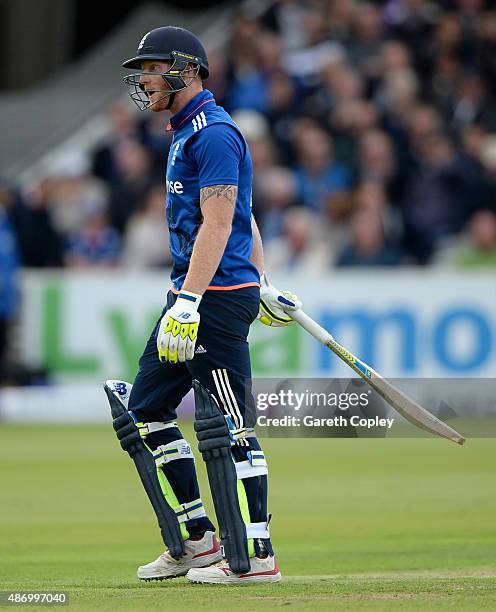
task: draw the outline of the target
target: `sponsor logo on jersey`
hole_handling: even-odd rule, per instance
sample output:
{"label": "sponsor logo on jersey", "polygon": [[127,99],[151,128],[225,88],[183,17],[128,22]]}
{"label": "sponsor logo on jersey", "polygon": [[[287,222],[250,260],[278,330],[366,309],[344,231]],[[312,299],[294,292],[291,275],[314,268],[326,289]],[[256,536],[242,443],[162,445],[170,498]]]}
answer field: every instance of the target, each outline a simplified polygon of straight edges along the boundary
{"label": "sponsor logo on jersey", "polygon": [[168,193],[177,194],[183,194],[184,190],[183,184],[179,181],[172,181],[166,180],[166,188]]}

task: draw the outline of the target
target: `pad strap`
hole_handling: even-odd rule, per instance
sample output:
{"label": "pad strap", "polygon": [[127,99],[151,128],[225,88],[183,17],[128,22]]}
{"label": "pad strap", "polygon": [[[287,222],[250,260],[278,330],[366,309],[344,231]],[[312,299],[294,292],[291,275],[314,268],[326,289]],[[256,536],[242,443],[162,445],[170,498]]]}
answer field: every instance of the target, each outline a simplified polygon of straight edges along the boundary
{"label": "pad strap", "polygon": [[239,480],[252,477],[266,475],[268,474],[268,466],[264,454],[262,450],[247,451],[248,460],[235,463],[237,477]]}
{"label": "pad strap", "polygon": [[194,456],[191,447],[185,439],[179,439],[181,440],[176,440],[165,445],[158,446],[156,450],[152,451],[156,466],[160,467],[174,460],[183,459],[194,459]]}
{"label": "pad strap", "polygon": [[204,517],[206,516],[205,508],[200,497],[198,499],[188,502],[181,504],[176,508],[174,510],[179,523],[183,523],[189,520]]}
{"label": "pad strap", "polygon": [[233,421],[231,416],[225,415],[226,422],[228,427],[229,437],[231,441],[231,445],[236,444],[237,440],[242,439],[246,437],[246,428],[242,427],[240,428],[236,428]]}
{"label": "pad strap", "polygon": [[[135,420],[135,424],[138,429],[141,438],[146,439],[147,435],[154,432],[163,430],[171,428],[177,428],[178,426],[176,421],[168,422],[139,422]],[[131,412],[130,413],[134,420],[136,416]]]}
{"label": "pad strap", "polygon": [[266,539],[270,539],[270,535],[268,526],[268,522],[263,521],[265,522],[251,523],[246,524],[246,528],[247,538]]}

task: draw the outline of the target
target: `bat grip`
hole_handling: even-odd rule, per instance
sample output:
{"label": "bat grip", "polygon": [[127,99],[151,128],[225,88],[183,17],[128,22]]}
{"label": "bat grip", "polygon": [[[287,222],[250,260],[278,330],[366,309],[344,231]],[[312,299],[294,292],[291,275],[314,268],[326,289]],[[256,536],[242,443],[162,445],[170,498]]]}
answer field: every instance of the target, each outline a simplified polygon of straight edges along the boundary
{"label": "bat grip", "polygon": [[315,321],[301,309],[286,311],[294,320],[318,341],[325,345],[330,341],[334,339],[332,335]]}

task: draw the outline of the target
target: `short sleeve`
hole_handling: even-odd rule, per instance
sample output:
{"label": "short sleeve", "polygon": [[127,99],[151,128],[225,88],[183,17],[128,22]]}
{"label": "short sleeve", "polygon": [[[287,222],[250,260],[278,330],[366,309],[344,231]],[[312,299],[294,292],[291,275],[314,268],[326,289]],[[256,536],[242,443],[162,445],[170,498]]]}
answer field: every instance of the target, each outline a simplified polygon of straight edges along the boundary
{"label": "short sleeve", "polygon": [[218,123],[207,127],[200,131],[190,146],[189,155],[197,164],[200,188],[216,185],[238,185],[240,163],[245,155],[243,139],[235,128],[227,124]]}

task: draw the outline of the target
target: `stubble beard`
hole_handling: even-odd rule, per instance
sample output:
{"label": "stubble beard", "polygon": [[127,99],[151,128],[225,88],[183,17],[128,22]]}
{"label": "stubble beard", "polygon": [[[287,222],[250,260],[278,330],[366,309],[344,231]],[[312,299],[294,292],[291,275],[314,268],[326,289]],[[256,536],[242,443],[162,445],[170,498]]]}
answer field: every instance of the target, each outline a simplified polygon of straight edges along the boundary
{"label": "stubble beard", "polygon": [[[149,109],[153,112],[162,112],[169,109],[167,107],[170,97],[170,93],[166,95],[165,91],[161,92],[153,93],[150,99],[151,103]],[[156,96],[157,100],[155,103],[153,98]]]}

